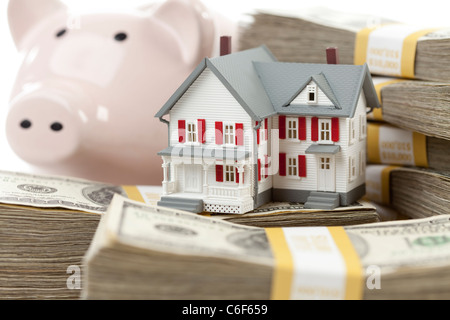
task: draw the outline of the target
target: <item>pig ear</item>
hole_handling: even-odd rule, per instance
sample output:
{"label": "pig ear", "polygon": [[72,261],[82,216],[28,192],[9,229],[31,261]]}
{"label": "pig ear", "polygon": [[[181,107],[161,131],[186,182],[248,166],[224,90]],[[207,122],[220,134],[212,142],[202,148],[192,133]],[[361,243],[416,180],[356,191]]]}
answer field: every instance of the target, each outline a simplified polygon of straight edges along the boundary
{"label": "pig ear", "polygon": [[21,51],[24,39],[29,31],[40,22],[58,12],[66,11],[66,6],[58,0],[10,0],[8,7],[8,17],[10,29],[13,39],[17,48]]}
{"label": "pig ear", "polygon": [[176,37],[182,48],[185,62],[195,64],[205,57],[211,54],[215,34],[214,23],[211,16],[201,2],[196,0],[167,0],[153,11],[153,17],[161,21],[171,29],[173,30]]}

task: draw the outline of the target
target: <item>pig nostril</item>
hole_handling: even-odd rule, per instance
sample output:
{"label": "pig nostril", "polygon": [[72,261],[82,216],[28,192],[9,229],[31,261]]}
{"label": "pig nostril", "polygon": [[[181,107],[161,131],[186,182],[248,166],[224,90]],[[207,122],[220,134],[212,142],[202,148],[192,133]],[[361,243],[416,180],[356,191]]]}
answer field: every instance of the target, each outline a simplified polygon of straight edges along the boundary
{"label": "pig nostril", "polygon": [[115,36],[115,40],[121,42],[119,41],[123,41],[127,39],[127,34],[122,32],[121,33],[117,33]]}
{"label": "pig nostril", "polygon": [[56,35],[57,38],[58,36],[58,38],[63,36],[67,31],[66,29],[61,29],[63,30],[58,31]]}
{"label": "pig nostril", "polygon": [[20,124],[20,126],[24,129],[29,129],[31,127],[32,123],[28,120],[23,120]]}
{"label": "pig nostril", "polygon": [[52,124],[51,123],[50,129],[56,132],[62,131],[61,130],[63,129],[63,125],[61,123],[57,122],[56,122]]}

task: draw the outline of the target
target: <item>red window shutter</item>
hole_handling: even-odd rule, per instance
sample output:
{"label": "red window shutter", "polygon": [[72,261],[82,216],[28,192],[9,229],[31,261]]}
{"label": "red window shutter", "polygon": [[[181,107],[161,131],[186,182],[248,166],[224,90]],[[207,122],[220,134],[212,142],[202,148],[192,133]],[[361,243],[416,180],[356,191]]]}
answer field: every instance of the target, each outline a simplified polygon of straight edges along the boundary
{"label": "red window shutter", "polygon": [[269,163],[269,159],[268,155],[263,156],[265,157],[264,173],[264,177],[267,178],[268,178]]}
{"label": "red window shutter", "polygon": [[284,153],[280,153],[279,156],[279,175],[282,176],[286,176],[286,154]]}
{"label": "red window shutter", "polygon": [[284,116],[279,116],[279,138],[282,139],[286,139],[286,117]]}
{"label": "red window shutter", "polygon": [[179,142],[181,143],[185,143],[186,141],[186,121],[184,120],[178,120],[178,130]]}
{"label": "red window shutter", "polygon": [[311,120],[311,140],[314,141],[318,141],[319,132],[318,131],[318,119],[317,117],[313,117]]}
{"label": "red window shutter", "polygon": [[298,158],[298,167],[299,177],[306,177],[306,156],[304,155],[299,155]]}
{"label": "red window shutter", "polygon": [[[238,171],[238,168],[236,168],[236,183],[238,183],[239,185],[240,181],[240,175]],[[244,183],[244,175],[243,173],[242,179],[242,183]]]}
{"label": "red window shutter", "polygon": [[338,142],[339,140],[339,118],[332,118],[332,141],[334,142]]}
{"label": "red window shutter", "polygon": [[258,165],[257,163],[258,173],[258,181],[261,181],[261,159],[258,159]]}
{"label": "red window shutter", "polygon": [[[257,131],[256,133],[257,139],[257,143],[259,146],[260,142],[260,128],[259,128],[255,131]],[[257,120],[256,122],[256,126],[258,126],[259,122]]]}
{"label": "red window shutter", "polygon": [[198,128],[199,142],[201,143],[205,143],[206,141],[206,134],[205,136],[206,128],[206,123],[205,119],[198,119]]}
{"label": "red window shutter", "polygon": [[244,144],[244,127],[242,123],[236,123],[235,141],[236,145],[241,146],[245,145]]}
{"label": "red window shutter", "polygon": [[223,165],[216,165],[216,182],[223,182]]}
{"label": "red window shutter", "polygon": [[221,122],[215,122],[215,143],[219,145],[222,145],[223,143],[223,123]]}
{"label": "red window shutter", "polygon": [[305,140],[307,139],[307,135],[306,118],[304,117],[299,117],[298,122],[299,120],[299,131],[298,136],[299,140]]}
{"label": "red window shutter", "polygon": [[264,126],[265,128],[264,136],[266,141],[268,140],[268,118],[267,118],[264,120],[265,122]]}

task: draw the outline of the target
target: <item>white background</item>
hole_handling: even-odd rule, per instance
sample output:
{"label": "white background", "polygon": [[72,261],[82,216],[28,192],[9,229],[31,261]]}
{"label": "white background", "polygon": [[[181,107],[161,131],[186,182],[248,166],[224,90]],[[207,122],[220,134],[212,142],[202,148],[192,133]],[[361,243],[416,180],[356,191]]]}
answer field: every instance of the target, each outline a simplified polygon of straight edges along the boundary
{"label": "white background", "polygon": [[[256,8],[300,9],[309,6],[325,6],[342,11],[369,14],[388,18],[398,21],[413,24],[427,25],[432,27],[439,26],[450,26],[448,4],[448,0],[407,1],[379,0],[366,1],[324,0],[305,1],[279,0],[204,0],[205,4],[233,20],[240,20],[244,14]],[[20,63],[20,57],[14,47],[9,31],[7,20],[7,1],[2,0],[0,4],[0,38],[1,42],[0,65],[0,170],[32,172],[32,168],[15,156],[11,150],[6,140],[4,131],[6,117],[8,109],[9,94],[14,81],[16,72]],[[76,10],[95,10],[95,8],[104,8],[111,9],[134,6],[151,1],[133,0],[92,0],[88,1],[64,0],[70,7]]]}

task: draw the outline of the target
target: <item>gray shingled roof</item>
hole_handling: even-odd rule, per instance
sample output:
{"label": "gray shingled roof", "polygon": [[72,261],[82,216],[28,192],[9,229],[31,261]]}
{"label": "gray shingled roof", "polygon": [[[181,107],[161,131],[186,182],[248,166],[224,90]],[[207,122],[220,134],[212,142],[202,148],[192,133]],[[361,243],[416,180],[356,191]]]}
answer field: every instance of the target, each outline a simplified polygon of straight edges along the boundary
{"label": "gray shingled roof", "polygon": [[[378,108],[379,104],[369,71],[367,66],[290,63],[279,62],[265,46],[264,46],[210,59],[205,58],[155,116],[160,117],[166,115],[207,66],[213,72],[253,119],[258,121],[275,114],[293,114],[342,117],[353,117],[361,91],[364,90],[368,106],[374,108]],[[327,106],[297,105],[289,105],[305,86],[313,79],[334,105]]]}
{"label": "gray shingled roof", "polygon": [[273,62],[277,60],[265,46],[247,50],[211,59],[205,58],[168,101],[154,117],[161,117],[168,113],[173,106],[188,89],[206,67],[210,68],[211,70],[218,78],[254,120],[259,121],[275,113],[274,109],[262,83],[254,69],[252,62],[256,61],[265,62]]}
{"label": "gray shingled roof", "polygon": [[[255,68],[270,98],[274,108],[278,114],[295,114],[323,116],[348,117],[353,117],[362,88],[368,100],[368,104],[378,108],[378,101],[372,98],[376,94],[374,90],[370,85],[371,79],[367,66],[314,64],[274,62],[270,63],[254,62]],[[291,103],[305,86],[313,79],[321,89],[333,103],[333,105],[327,106],[320,106],[308,104],[300,105],[291,105]]]}

